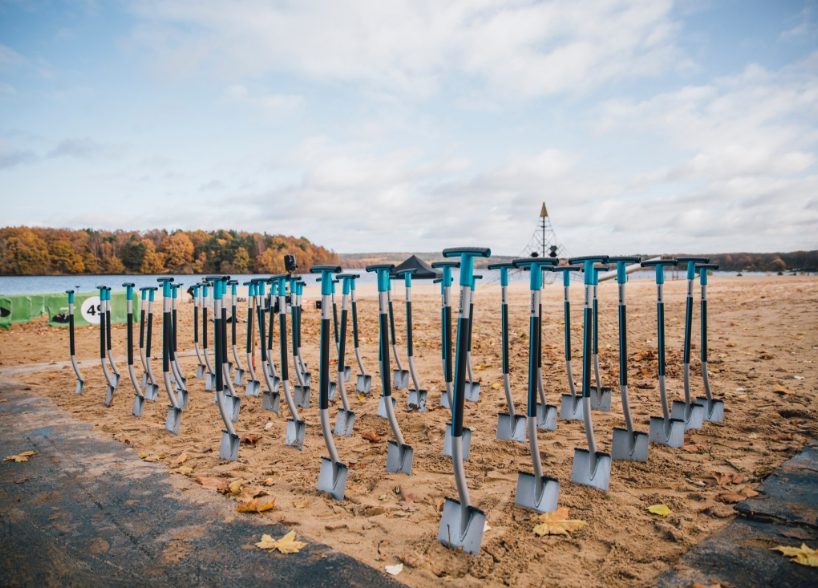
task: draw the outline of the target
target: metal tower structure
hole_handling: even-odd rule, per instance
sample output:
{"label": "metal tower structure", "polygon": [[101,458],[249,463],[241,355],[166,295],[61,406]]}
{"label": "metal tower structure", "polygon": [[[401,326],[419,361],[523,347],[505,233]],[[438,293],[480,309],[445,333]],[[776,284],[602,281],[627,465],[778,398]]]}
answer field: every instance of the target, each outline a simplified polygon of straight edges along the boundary
{"label": "metal tower structure", "polygon": [[[537,226],[534,230],[528,242],[520,253],[520,257],[535,256],[541,257],[564,258],[568,256],[566,248],[558,239],[547,210],[545,202],[543,200]],[[543,278],[549,283],[553,282],[557,275],[546,271]]]}

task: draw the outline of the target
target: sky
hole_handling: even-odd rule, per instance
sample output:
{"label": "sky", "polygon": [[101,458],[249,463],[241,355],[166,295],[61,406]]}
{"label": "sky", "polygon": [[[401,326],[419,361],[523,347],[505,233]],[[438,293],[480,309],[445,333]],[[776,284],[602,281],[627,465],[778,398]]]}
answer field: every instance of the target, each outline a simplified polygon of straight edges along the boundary
{"label": "sky", "polygon": [[434,251],[457,245],[490,246],[497,254],[523,254],[544,200],[558,238],[572,255],[677,252],[785,251],[818,248],[818,1],[775,0],[578,0],[574,1],[494,0],[266,0],[0,0],[0,224],[115,229],[232,229],[304,236],[339,252]]}

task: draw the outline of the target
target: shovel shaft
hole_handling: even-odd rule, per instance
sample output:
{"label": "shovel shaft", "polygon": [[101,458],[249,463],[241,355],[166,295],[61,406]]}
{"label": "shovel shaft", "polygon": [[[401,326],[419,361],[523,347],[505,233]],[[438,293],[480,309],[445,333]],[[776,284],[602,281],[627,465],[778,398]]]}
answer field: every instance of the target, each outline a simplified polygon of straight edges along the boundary
{"label": "shovel shaft", "polygon": [[127,352],[127,364],[132,367],[133,363],[133,322],[132,301],[128,300],[129,311],[126,318],[126,330]]}
{"label": "shovel shaft", "polygon": [[145,321],[144,302],[144,298],[140,305],[140,318],[139,341],[139,349],[143,349],[145,344]]}
{"label": "shovel shaft", "polygon": [[379,316],[380,330],[379,345],[380,343],[380,352],[382,391],[382,395],[387,397],[391,396],[391,372],[388,336],[388,318],[387,313],[381,312]]}
{"label": "shovel shaft", "polygon": [[[319,406],[322,411],[328,410],[329,402],[329,386],[330,382],[329,371],[330,337],[330,319],[329,312],[330,296],[325,294],[322,298],[322,315],[320,329],[320,351],[319,384]],[[331,279],[331,276],[325,275],[323,279]]]}
{"label": "shovel shaft", "polygon": [[469,285],[462,285],[461,289],[460,310],[458,322],[455,362],[455,374],[453,394],[452,419],[452,437],[461,437],[463,433],[463,418],[468,357],[468,350],[470,345],[471,323],[469,298],[471,289]]}
{"label": "shovel shaft", "polygon": [[146,360],[149,360],[151,356],[152,329],[153,321],[153,313],[151,307],[149,303],[147,316],[146,337],[145,346]]}
{"label": "shovel shaft", "polygon": [[585,302],[583,320],[583,352],[582,375],[582,395],[586,398],[590,398],[591,377],[591,354],[592,346],[593,314],[592,305],[590,299],[590,286],[586,285],[585,290]]}
{"label": "shovel shaft", "polygon": [[538,382],[540,370],[538,363],[539,353],[539,343],[538,330],[539,324],[540,290],[531,291],[529,330],[528,394],[528,399],[527,414],[528,418],[533,420],[536,426]]}
{"label": "shovel shaft", "polygon": [[502,368],[503,374],[509,374],[510,371],[509,366],[509,349],[508,332],[509,328],[508,321],[508,305],[504,302],[501,306],[501,319],[502,341]]}
{"label": "shovel shaft", "polygon": [[358,320],[357,309],[357,303],[355,299],[353,293],[353,298],[351,302],[352,312],[353,341],[354,346],[355,350],[359,348]]}

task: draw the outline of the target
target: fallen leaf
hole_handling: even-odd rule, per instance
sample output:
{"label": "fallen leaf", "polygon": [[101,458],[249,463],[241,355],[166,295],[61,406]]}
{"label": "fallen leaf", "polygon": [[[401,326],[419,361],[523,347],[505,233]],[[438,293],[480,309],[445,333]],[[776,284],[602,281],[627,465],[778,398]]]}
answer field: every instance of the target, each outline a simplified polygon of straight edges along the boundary
{"label": "fallen leaf", "polygon": [[181,466],[183,467],[179,467],[176,471],[181,474],[185,475],[189,475],[193,472],[193,468],[189,466]]}
{"label": "fallen leaf", "polygon": [[494,390],[499,390],[500,388],[500,384],[496,383],[494,383],[491,385],[491,389]]}
{"label": "fallen leaf", "polygon": [[269,421],[265,424],[264,429],[267,430],[268,430],[272,429],[273,425],[273,421]]}
{"label": "fallen leaf", "polygon": [[738,489],[738,493],[742,494],[745,498],[752,498],[758,496],[760,494],[748,485],[745,485]]}
{"label": "fallen leaf", "polygon": [[383,441],[383,439],[377,432],[373,431],[367,431],[363,433],[362,432],[361,437],[371,443],[378,443]]}
{"label": "fallen leaf", "polygon": [[174,462],[175,465],[181,465],[185,463],[189,458],[189,455],[186,453],[182,453]]}
{"label": "fallen leaf", "polygon": [[267,486],[271,486],[274,484],[274,480],[272,477],[268,477],[263,481],[263,485]]}
{"label": "fallen leaf", "polygon": [[721,588],[721,584],[704,584],[697,582],[693,582],[691,588]]}
{"label": "fallen leaf", "polygon": [[29,458],[37,454],[37,451],[28,450],[15,455],[8,456],[4,458],[4,462],[16,462],[14,463],[28,462]]}
{"label": "fallen leaf", "polygon": [[260,435],[250,434],[241,437],[241,444],[255,446],[262,437]]}
{"label": "fallen leaf", "polygon": [[139,458],[144,460],[145,459],[147,458],[149,454],[146,452],[140,452],[138,456]]}
{"label": "fallen leaf", "polygon": [[587,523],[582,520],[572,520],[568,519],[568,509],[565,507],[559,507],[556,511],[542,514],[535,518],[541,522],[533,528],[534,534],[538,536],[551,535],[567,535],[572,531],[584,527]]}
{"label": "fallen leaf", "polygon": [[810,548],[805,544],[803,543],[799,548],[784,546],[777,546],[771,549],[773,550],[777,550],[787,557],[790,557],[792,561],[800,565],[811,567],[818,567],[818,550]]}
{"label": "fallen leaf", "polygon": [[278,540],[273,539],[270,535],[264,534],[259,542],[254,544],[261,549],[276,550],[284,554],[298,553],[307,544],[296,540],[296,535],[295,531],[291,531]]}
{"label": "fallen leaf", "polygon": [[246,502],[239,502],[236,510],[241,513],[261,513],[266,511],[273,510],[276,506],[276,500],[274,499],[265,502],[261,502],[257,500],[253,500]]}
{"label": "fallen leaf", "polygon": [[394,565],[389,566],[385,566],[385,571],[391,575],[396,576],[402,572],[404,567],[402,563],[399,563]]}
{"label": "fallen leaf", "polygon": [[668,516],[671,512],[670,508],[664,504],[655,504],[648,507],[647,510],[651,513],[660,516],[664,517]]}
{"label": "fallen leaf", "polygon": [[236,496],[241,493],[242,484],[242,480],[236,480],[228,484],[226,481],[221,483],[217,489],[218,492],[229,496]]}
{"label": "fallen leaf", "polygon": [[772,388],[772,392],[782,395],[788,395],[793,394],[793,391],[781,385],[777,385]]}
{"label": "fallen leaf", "polygon": [[293,504],[294,508],[299,509],[303,509],[307,507],[310,503],[308,499],[306,498],[302,498],[304,499],[300,499],[293,501]]}
{"label": "fallen leaf", "polygon": [[228,492],[228,488],[226,480],[215,478],[202,477],[198,477],[194,480],[205,488],[217,491],[224,494]]}
{"label": "fallen leaf", "polygon": [[744,496],[735,492],[724,492],[716,496],[716,500],[723,503],[727,504],[731,504],[739,502],[744,500],[746,498]]}

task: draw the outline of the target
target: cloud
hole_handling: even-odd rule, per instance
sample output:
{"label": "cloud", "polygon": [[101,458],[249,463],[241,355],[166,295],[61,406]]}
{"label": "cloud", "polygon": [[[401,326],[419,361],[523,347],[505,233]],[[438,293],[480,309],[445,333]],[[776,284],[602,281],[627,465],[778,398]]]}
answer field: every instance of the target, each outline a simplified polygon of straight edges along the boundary
{"label": "cloud", "polygon": [[100,143],[87,137],[84,138],[68,138],[61,141],[52,149],[48,152],[47,157],[52,158],[66,157],[80,159],[89,159],[102,156],[118,155],[122,148]]}
{"label": "cloud", "polygon": [[452,75],[473,79],[496,95],[515,100],[567,92],[583,92],[611,81],[664,74],[679,61],[684,62],[674,44],[675,23],[671,15],[671,0],[585,0],[576,2],[475,0],[383,2],[376,0],[347,3],[319,0],[275,4],[260,0],[153,0],[130,5],[138,21],[130,37],[135,46],[154,55],[156,65],[176,77],[207,71],[231,78],[260,77],[270,73],[291,73],[311,80],[362,82],[371,87],[421,97],[435,94]]}
{"label": "cloud", "polygon": [[27,62],[26,58],[21,54],[6,45],[0,44],[0,71],[9,70],[14,69],[14,68]]}
{"label": "cloud", "polygon": [[24,164],[33,162],[37,160],[37,156],[34,152],[27,150],[14,150],[0,149],[0,169],[9,169]]}
{"label": "cloud", "polygon": [[226,88],[224,94],[225,98],[230,102],[243,106],[249,106],[258,109],[267,116],[276,117],[283,115],[289,114],[302,107],[304,100],[302,96],[291,94],[261,94],[257,95],[251,94],[247,87],[241,84],[233,84]]}

